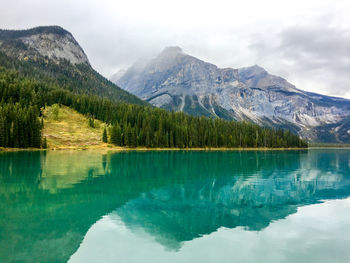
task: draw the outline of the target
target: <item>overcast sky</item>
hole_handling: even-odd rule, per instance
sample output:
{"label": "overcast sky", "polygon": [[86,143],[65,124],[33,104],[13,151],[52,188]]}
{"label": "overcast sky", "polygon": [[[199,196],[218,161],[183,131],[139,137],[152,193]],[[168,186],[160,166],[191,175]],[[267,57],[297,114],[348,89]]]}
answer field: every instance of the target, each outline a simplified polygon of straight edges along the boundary
{"label": "overcast sky", "polygon": [[222,67],[231,67],[235,68],[257,64],[263,67],[273,74],[282,76],[301,89],[325,94],[350,98],[350,1],[342,0],[295,0],[291,1],[273,0],[210,0],[178,0],[174,1],[158,0],[126,0],[122,1],[102,0],[96,1],[80,0],[0,0],[0,28],[19,29],[45,25],[60,25],[72,33],[85,51],[93,67],[107,78],[120,69],[126,68],[140,58],[156,56],[165,46],[180,46],[187,53]]}

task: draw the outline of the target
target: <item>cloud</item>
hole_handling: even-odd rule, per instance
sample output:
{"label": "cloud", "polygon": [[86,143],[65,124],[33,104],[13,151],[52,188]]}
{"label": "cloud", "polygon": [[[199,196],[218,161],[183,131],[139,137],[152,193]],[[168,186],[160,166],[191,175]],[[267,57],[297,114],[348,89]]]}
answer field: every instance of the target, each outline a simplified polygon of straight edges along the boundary
{"label": "cloud", "polygon": [[180,0],[176,1],[156,0],[122,0],[102,0],[98,1],[78,0],[73,1],[69,0],[2,0],[2,7],[0,11],[0,24],[2,28],[28,28],[41,25],[59,25],[70,31],[85,50],[93,67],[108,77],[120,69],[127,67],[140,58],[156,56],[165,46],[181,46],[185,52],[222,67],[239,67],[259,64],[272,73],[286,78],[299,88],[331,95],[346,96],[350,99],[350,79],[348,75],[350,54],[349,35],[350,18],[347,12],[350,7],[348,0],[308,0],[281,1],[277,0],[218,0],[214,1],[196,0]]}
{"label": "cloud", "polygon": [[349,75],[350,69],[350,29],[342,28],[331,26],[332,16],[322,16],[323,20],[318,20],[317,24],[302,25],[298,25],[286,28],[277,33],[272,41],[259,35],[250,45],[250,49],[254,51],[258,60],[287,78],[292,82],[299,83],[298,88],[333,95],[350,97],[350,79]]}

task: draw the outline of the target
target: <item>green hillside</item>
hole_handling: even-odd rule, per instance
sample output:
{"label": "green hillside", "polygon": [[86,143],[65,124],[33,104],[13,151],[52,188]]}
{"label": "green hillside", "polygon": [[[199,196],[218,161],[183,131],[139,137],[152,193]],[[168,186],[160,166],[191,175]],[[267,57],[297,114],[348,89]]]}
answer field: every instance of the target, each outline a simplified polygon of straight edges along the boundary
{"label": "green hillside", "polygon": [[148,104],[135,96],[121,89],[98,73],[89,65],[83,64],[73,65],[68,61],[63,60],[58,64],[55,63],[45,58],[41,57],[36,58],[35,60],[29,59],[20,60],[9,56],[1,51],[4,47],[4,43],[0,48],[0,66],[5,67],[3,68],[16,70],[21,77],[29,78],[35,80],[39,80],[54,86],[69,90],[75,93],[95,95],[108,98],[117,102],[124,102],[142,105],[146,105]]}

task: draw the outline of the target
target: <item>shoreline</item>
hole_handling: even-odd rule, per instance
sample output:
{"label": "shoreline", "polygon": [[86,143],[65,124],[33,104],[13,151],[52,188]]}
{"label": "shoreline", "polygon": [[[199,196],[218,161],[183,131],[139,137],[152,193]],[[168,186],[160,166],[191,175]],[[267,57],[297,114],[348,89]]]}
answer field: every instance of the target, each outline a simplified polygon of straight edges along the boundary
{"label": "shoreline", "polygon": [[114,146],[107,144],[102,146],[97,144],[97,147],[89,146],[91,147],[69,147],[49,148],[45,149],[37,148],[10,148],[0,147],[0,152],[9,152],[32,151],[92,151],[115,152],[140,151],[280,151],[301,150],[307,150],[313,148],[301,148],[297,147],[291,148],[276,148],[252,147],[244,148],[236,147],[232,148],[222,147],[188,148],[163,148],[155,147],[157,148],[139,147],[134,148],[130,147],[122,147]]}
{"label": "shoreline", "polygon": [[10,148],[0,147],[0,153],[12,152],[33,151],[59,152],[91,151],[106,153],[129,152],[132,151],[142,152],[155,151],[209,151],[247,151],[297,151],[314,150],[341,149],[345,150],[350,148],[349,146],[342,147],[342,146],[337,147],[337,146],[312,147],[302,148],[297,147],[291,148],[253,148],[255,147],[247,148],[241,148],[237,147],[233,148],[224,148],[217,147],[209,148],[211,147],[203,148],[156,148],[138,147],[134,148],[130,147],[120,147],[107,144],[105,145],[99,145],[87,147],[69,147],[49,148],[45,149],[37,148]]}

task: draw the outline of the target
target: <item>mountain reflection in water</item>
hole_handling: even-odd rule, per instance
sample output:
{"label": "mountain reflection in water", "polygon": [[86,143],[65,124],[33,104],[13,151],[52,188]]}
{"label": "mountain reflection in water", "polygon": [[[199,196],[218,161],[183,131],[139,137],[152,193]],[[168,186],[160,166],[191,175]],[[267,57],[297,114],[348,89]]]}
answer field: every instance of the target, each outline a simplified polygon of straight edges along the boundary
{"label": "mountain reflection in water", "polygon": [[167,250],[175,252],[181,250],[183,243],[208,235],[222,228],[239,229],[246,231],[262,231],[272,223],[296,213],[300,207],[319,203],[326,199],[341,199],[350,196],[350,150],[311,150],[307,151],[276,151],[190,152],[186,151],[174,152],[130,152],[110,154],[101,154],[97,152],[21,152],[0,154],[0,262],[20,261],[25,262],[66,262],[79,247],[89,229],[96,223],[108,216],[111,223],[121,221],[126,228],[132,231],[140,229],[152,237]]}

